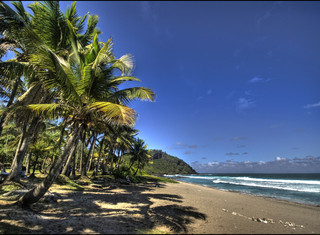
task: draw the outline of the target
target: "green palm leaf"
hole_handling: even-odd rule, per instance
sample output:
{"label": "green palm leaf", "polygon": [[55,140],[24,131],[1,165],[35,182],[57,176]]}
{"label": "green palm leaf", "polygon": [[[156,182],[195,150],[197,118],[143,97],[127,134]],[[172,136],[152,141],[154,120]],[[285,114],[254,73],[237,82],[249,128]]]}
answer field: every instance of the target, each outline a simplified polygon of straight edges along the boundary
{"label": "green palm leaf", "polygon": [[113,123],[117,125],[133,125],[135,122],[136,112],[132,109],[126,106],[121,105],[112,103],[110,102],[93,102],[89,107],[91,110],[101,112],[106,120],[107,121]]}
{"label": "green palm leaf", "polygon": [[118,91],[113,94],[112,97],[120,100],[125,103],[126,103],[132,100],[138,99],[143,100],[154,101],[155,95],[153,91],[151,89],[143,87],[131,87],[133,88],[129,88]]}
{"label": "green palm leaf", "polygon": [[26,106],[26,107],[39,115],[50,119],[57,118],[63,115],[69,111],[70,113],[70,106],[59,104],[51,103],[53,104],[31,104]]}

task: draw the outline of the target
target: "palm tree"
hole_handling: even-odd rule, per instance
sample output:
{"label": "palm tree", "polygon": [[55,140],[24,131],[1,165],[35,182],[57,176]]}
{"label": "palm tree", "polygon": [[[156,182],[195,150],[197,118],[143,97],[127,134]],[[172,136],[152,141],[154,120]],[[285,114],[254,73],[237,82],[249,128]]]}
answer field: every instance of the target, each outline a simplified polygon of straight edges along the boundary
{"label": "palm tree", "polygon": [[[107,43],[99,43],[97,34],[93,38],[93,43],[83,48],[71,37],[73,49],[67,61],[48,48],[41,48],[36,55],[31,57],[34,64],[43,69],[44,77],[44,83],[49,87],[56,90],[57,95],[57,103],[28,105],[29,108],[40,115],[50,118],[60,117],[69,124],[70,134],[64,150],[60,157],[49,173],[45,180],[35,188],[24,195],[19,201],[24,205],[29,205],[39,200],[44,194],[58,175],[62,166],[65,162],[67,158],[75,149],[80,137],[80,132],[87,127],[87,123],[94,123],[97,121],[102,121],[110,125],[124,125],[133,126],[136,114],[134,110],[125,105],[134,99],[153,100],[155,95],[150,89],[142,87],[136,87],[119,90],[117,86],[126,81],[140,80],[130,75],[133,64],[130,56],[126,55],[116,59],[112,52],[112,43],[110,38]],[[117,69],[123,76],[113,76]]]}
{"label": "palm tree", "polygon": [[[15,107],[10,107],[4,111],[0,120],[0,132],[3,125],[4,120],[8,118],[9,110],[12,114],[18,112],[13,108],[32,103],[46,103],[50,101],[45,99],[39,100],[30,99],[30,97],[41,97],[38,92],[39,87],[48,99],[53,99],[49,94],[49,90],[44,87],[44,81],[38,77],[43,75],[40,70],[32,64],[30,55],[36,55],[40,46],[48,48],[65,59],[72,47],[69,37],[69,30],[68,21],[71,26],[75,34],[75,38],[84,46],[88,44],[92,38],[94,33],[101,32],[95,28],[98,21],[98,16],[88,16],[87,29],[82,35],[84,28],[84,23],[88,15],[87,13],[83,18],[77,16],[75,1],[70,8],[68,8],[65,17],[60,10],[58,2],[46,1],[42,3],[36,2],[28,6],[33,11],[33,15],[26,12],[21,1],[12,3],[17,11],[13,10],[3,2],[0,3],[0,17],[1,21],[0,26],[1,35],[0,48],[1,55],[9,49],[14,49],[19,48],[14,52],[17,54],[16,58],[9,61],[1,62],[0,67],[1,72],[9,78],[16,80],[11,93],[10,99],[7,104],[7,108],[12,105],[12,101],[16,95],[16,86],[19,85],[20,77],[24,75],[24,80],[29,88],[26,92],[25,102],[16,102]],[[28,114],[23,116],[22,130],[23,134],[14,159],[8,179],[18,181],[23,160],[30,143],[31,134],[38,135],[36,130],[40,120],[38,117],[33,117]],[[28,131],[26,126],[30,126]]]}
{"label": "palm tree", "polygon": [[134,143],[131,150],[130,150],[129,154],[131,157],[130,161],[130,165],[128,169],[128,174],[130,171],[132,166],[136,163],[137,165],[136,171],[135,171],[134,175],[136,175],[139,169],[140,171],[151,158],[151,155],[148,154],[147,146],[143,140],[138,138]]}

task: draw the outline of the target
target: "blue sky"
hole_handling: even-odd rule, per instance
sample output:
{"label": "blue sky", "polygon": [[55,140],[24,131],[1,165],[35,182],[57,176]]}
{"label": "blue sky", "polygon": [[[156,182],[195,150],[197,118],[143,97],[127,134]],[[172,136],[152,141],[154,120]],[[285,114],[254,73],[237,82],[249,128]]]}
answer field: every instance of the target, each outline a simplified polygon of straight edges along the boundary
{"label": "blue sky", "polygon": [[[320,6],[320,2],[291,1],[275,2],[259,1],[255,2],[203,1],[126,2],[78,1],[77,8],[80,16],[88,12],[99,15],[100,20],[98,26],[103,33],[100,37],[100,41],[107,41],[110,36],[114,41],[114,51],[117,56],[129,53],[133,55],[135,60],[135,69],[133,74],[143,82],[131,84],[152,88],[157,95],[156,102],[136,102],[131,105],[140,114],[135,127],[140,130],[139,137],[145,140],[149,149],[160,149],[189,163],[199,172],[320,172]],[[71,2],[59,2],[63,12]]]}

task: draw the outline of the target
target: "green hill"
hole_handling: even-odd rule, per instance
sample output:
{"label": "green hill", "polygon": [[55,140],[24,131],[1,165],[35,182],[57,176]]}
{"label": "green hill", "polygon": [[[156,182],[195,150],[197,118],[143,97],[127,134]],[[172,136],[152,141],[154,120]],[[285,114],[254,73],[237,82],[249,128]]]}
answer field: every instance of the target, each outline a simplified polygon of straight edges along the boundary
{"label": "green hill", "polygon": [[147,165],[144,169],[148,174],[160,175],[167,174],[196,174],[197,172],[190,166],[187,163],[180,159],[176,157],[170,155],[160,150],[149,150],[149,154],[151,155],[153,160],[153,164],[151,164]]}

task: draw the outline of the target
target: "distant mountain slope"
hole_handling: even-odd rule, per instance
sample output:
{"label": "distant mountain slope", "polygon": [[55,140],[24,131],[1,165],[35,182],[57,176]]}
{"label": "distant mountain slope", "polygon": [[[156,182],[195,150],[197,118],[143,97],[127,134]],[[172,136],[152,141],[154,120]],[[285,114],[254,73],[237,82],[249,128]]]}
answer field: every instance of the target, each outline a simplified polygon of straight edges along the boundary
{"label": "distant mountain slope", "polygon": [[163,175],[164,174],[196,174],[197,172],[190,166],[187,163],[180,159],[176,157],[170,155],[160,150],[149,150],[149,154],[152,156],[153,160],[153,164],[150,164],[143,169],[149,174]]}

